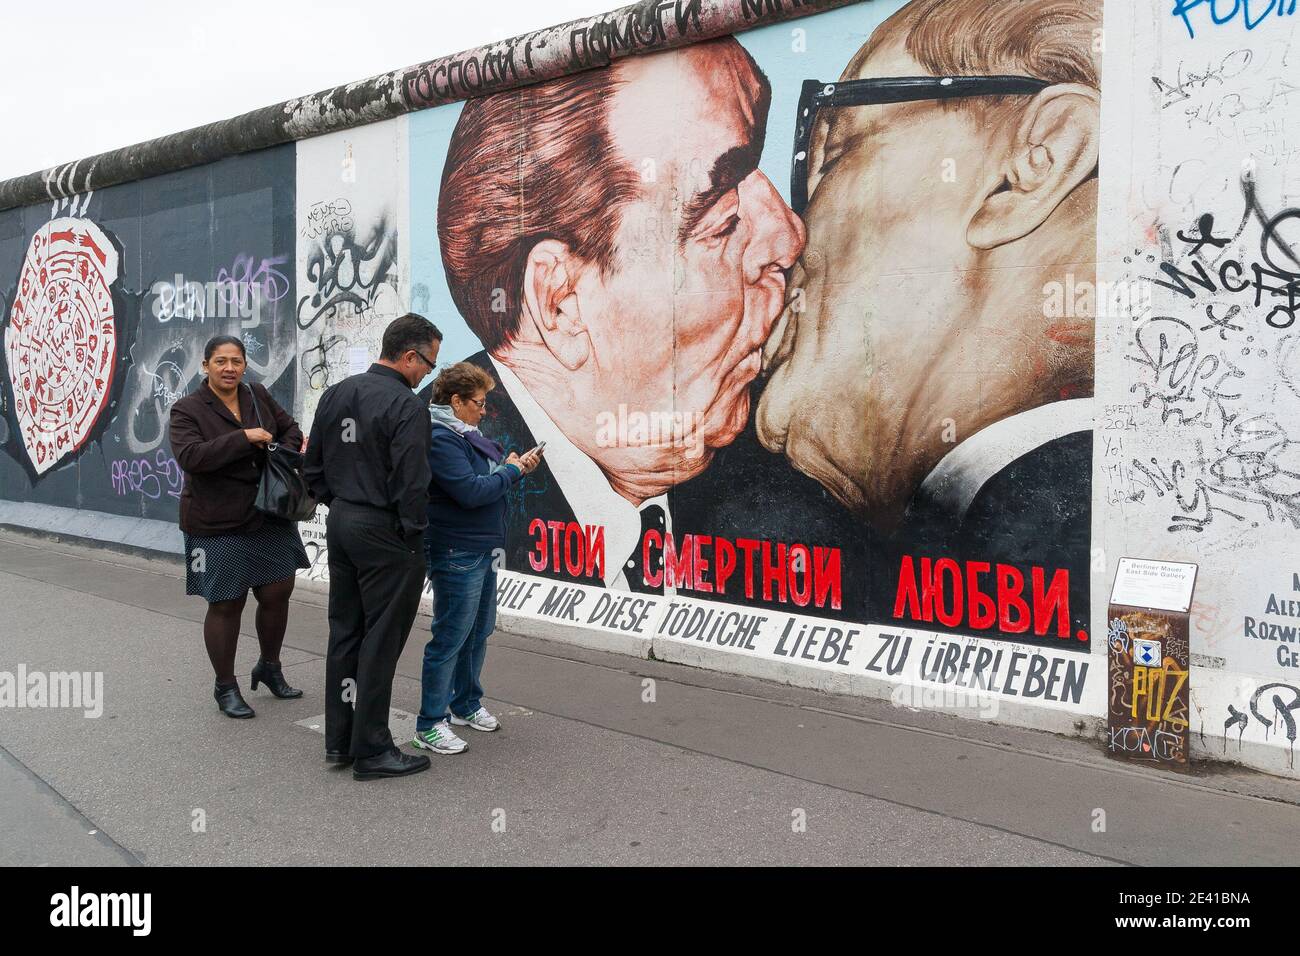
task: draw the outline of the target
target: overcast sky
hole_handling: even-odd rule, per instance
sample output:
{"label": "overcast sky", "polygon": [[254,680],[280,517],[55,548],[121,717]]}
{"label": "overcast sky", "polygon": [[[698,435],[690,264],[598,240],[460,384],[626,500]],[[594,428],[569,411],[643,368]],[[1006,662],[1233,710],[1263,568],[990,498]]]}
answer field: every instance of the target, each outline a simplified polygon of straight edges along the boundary
{"label": "overcast sky", "polygon": [[623,6],[627,0],[436,0],[398,5],[352,0],[228,0],[216,4],[189,0],[22,0],[5,5],[3,19],[5,42],[0,57],[0,181],[181,130],[489,42]]}

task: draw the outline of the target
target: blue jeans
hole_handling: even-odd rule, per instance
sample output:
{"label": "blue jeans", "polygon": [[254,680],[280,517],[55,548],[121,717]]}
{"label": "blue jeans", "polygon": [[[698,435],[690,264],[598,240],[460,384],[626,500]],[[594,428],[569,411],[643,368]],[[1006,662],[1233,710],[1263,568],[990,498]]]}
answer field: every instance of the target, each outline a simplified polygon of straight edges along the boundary
{"label": "blue jeans", "polygon": [[421,711],[417,720],[417,731],[424,731],[448,717],[448,710],[460,717],[468,717],[480,707],[483,690],[480,684],[480,676],[486,652],[486,642],[496,623],[496,573],[492,553],[443,548],[425,548],[428,576],[432,584],[434,613],[431,639],[425,649],[422,673]]}

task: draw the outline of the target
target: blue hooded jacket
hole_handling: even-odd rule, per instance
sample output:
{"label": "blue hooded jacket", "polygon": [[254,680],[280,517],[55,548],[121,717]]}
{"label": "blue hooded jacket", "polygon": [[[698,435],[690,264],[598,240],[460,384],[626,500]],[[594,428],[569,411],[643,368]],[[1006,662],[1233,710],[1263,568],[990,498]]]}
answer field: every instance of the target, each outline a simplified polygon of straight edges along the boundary
{"label": "blue hooded jacket", "polygon": [[454,548],[484,553],[506,546],[507,495],[512,485],[522,478],[522,471],[513,464],[503,464],[504,452],[500,445],[454,417],[449,406],[434,405],[430,408],[432,431],[429,456],[432,478],[429,488],[428,525],[425,534],[426,544],[433,549]]}

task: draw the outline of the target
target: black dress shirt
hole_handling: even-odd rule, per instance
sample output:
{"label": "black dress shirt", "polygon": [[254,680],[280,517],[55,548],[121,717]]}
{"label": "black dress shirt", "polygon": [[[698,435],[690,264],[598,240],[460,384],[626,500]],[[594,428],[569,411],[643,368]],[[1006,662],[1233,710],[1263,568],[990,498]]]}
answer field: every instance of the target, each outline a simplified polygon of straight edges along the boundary
{"label": "black dress shirt", "polygon": [[375,363],[366,372],[351,376],[326,390],[316,410],[308,444],[304,474],[316,499],[328,506],[334,498],[391,511],[400,521],[400,533],[407,538],[422,534],[427,522],[428,487],[432,478],[428,459],[432,425],[427,408],[397,371]]}

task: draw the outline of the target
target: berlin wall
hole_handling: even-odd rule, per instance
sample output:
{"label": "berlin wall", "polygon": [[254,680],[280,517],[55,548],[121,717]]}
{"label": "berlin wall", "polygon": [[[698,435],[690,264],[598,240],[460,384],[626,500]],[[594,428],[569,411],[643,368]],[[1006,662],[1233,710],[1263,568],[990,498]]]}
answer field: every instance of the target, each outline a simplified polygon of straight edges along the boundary
{"label": "berlin wall", "polygon": [[[426,315],[445,334],[440,360],[476,362],[495,378],[482,430],[516,451],[547,441],[546,464],[515,489],[498,596],[503,627],[680,662],[1090,737],[1106,749],[1157,748],[1162,721],[1106,732],[1107,701],[1130,690],[1108,678],[1108,592],[1121,556],[1198,563],[1190,640],[1190,708],[1164,718],[1190,728],[1192,753],[1294,775],[1300,692],[1300,168],[1292,123],[1300,117],[1296,0],[659,0],[0,185],[0,522],[180,553],[177,510],[183,477],[168,448],[168,406],[200,385],[203,342],[225,332],[247,343],[250,371],[308,428],[322,391],[375,359],[383,326],[408,310]],[[316,583],[328,581],[323,512],[301,528]]]}

